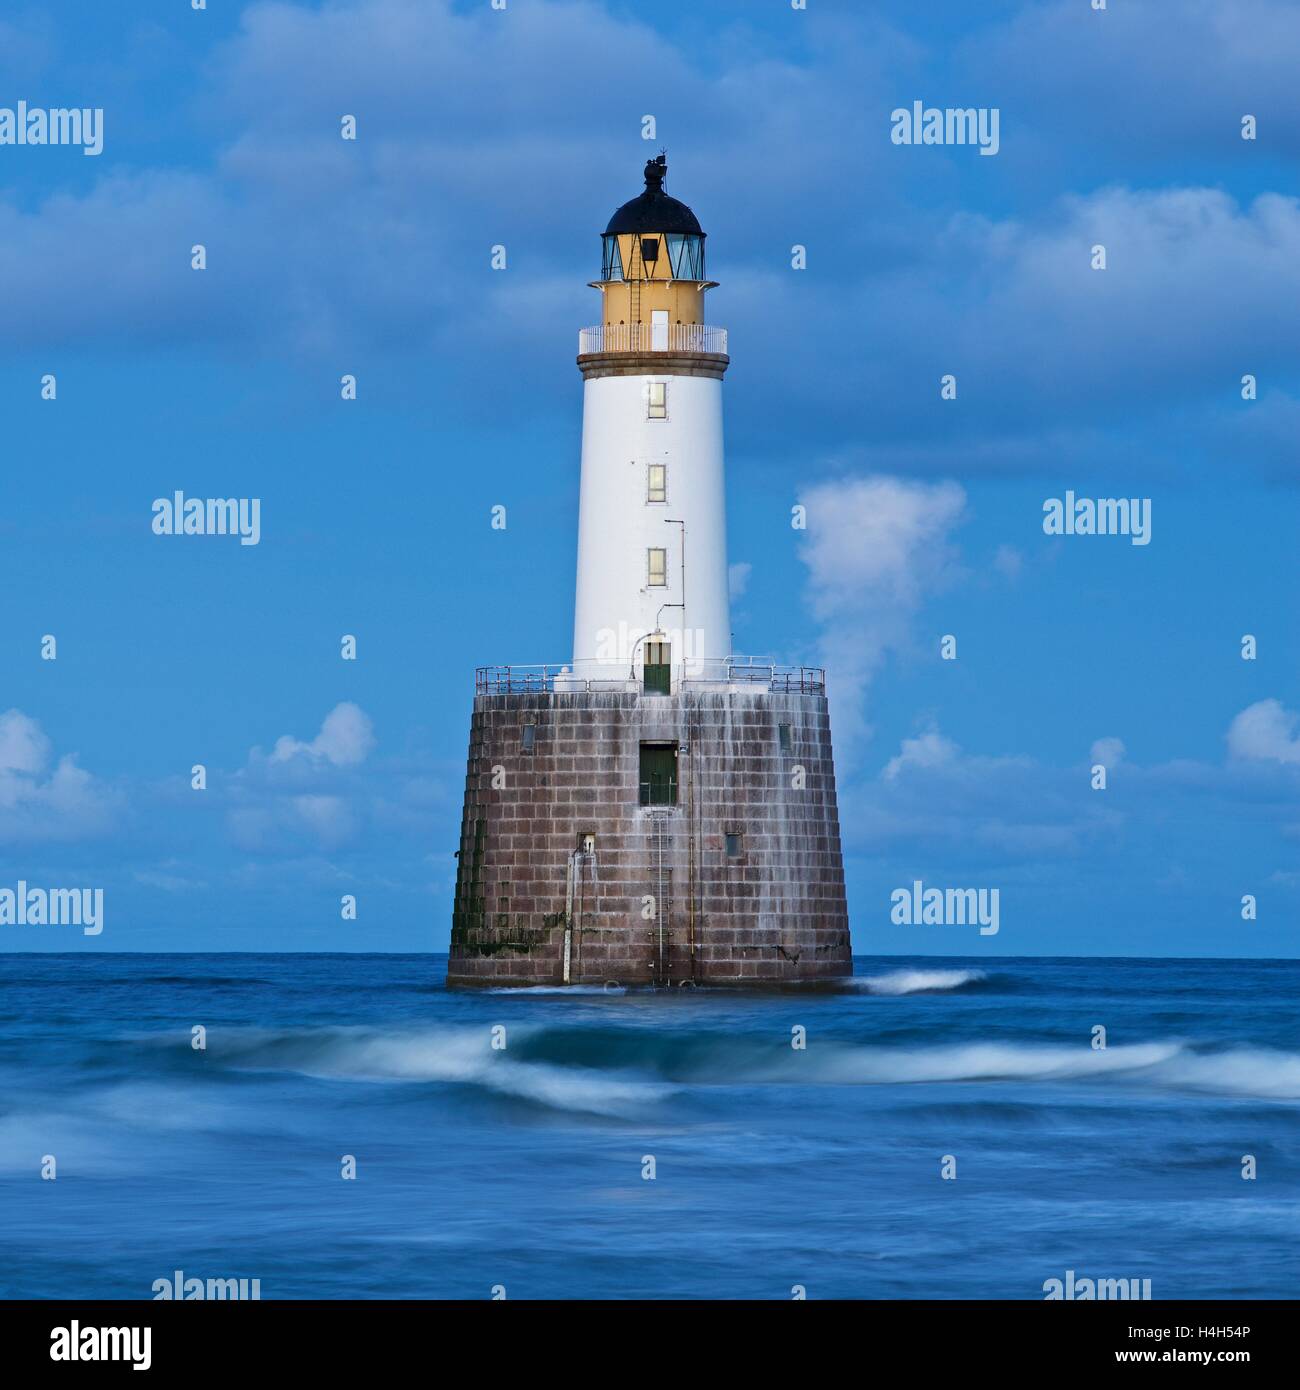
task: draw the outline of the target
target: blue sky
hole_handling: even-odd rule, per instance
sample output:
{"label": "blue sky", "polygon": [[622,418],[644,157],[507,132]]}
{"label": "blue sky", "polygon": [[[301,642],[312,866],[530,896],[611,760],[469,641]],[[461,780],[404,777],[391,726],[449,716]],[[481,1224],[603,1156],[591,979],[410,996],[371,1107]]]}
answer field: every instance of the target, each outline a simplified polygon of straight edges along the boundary
{"label": "blue sky", "polygon": [[[0,949],[444,950],[475,664],[566,660],[572,619],[581,394],[575,331],[595,318],[599,231],[663,144],[671,192],[693,206],[710,236],[711,320],[729,328],[733,361],[725,388],[736,649],[828,665],[855,947],[859,952],[1293,956],[1300,933],[1300,662],[1297,658],[1297,312],[1300,308],[1300,9],[1281,0],[1184,0],[1175,27],[1162,0],[1019,3],[575,3],[384,0],[295,3],[28,6],[17,0],[0,20],[0,106],[103,106],[105,150],[0,147],[0,885],[103,886],[105,933],[0,926]],[[1000,935],[890,925],[889,892],[914,881],[1001,890]],[[174,493],[262,499],[262,543],[153,535],[151,501]],[[1151,498],[1152,542],[1043,535],[1044,499],[1079,494]],[[914,102],[999,109],[1001,150],[891,144],[890,111]],[[1105,792],[1088,781],[1099,740],[1111,769]],[[810,507],[806,534],[788,524],[796,501]],[[358,896],[358,920],[340,921],[341,894]],[[358,661],[339,659],[342,634],[357,635]],[[957,636],[958,660],[939,660],[941,635]],[[358,377],[358,400],[339,399],[342,374]],[[339,139],[342,114],[357,116],[358,140]]]}

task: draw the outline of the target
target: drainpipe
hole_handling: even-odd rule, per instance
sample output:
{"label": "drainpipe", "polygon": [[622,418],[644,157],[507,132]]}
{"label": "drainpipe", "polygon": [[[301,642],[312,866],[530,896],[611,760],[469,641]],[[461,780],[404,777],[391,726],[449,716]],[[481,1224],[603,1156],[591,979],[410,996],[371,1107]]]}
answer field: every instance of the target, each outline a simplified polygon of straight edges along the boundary
{"label": "drainpipe", "polygon": [[571,952],[575,861],[578,851],[572,851],[567,862],[563,954],[563,983],[568,986],[571,982]]}

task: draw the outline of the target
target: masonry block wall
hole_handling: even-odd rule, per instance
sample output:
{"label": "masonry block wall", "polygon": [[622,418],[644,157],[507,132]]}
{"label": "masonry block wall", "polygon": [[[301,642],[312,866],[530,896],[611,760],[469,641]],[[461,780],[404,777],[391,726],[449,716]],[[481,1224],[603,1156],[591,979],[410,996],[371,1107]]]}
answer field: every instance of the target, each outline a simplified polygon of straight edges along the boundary
{"label": "masonry block wall", "polygon": [[[567,921],[571,983],[762,985],[835,979],[852,972],[828,712],[824,694],[772,692],[721,688],[668,695],[629,693],[513,693],[476,696],[472,718],[448,979],[450,985],[562,984]],[[657,749],[660,768],[675,748],[676,783],[643,792],[644,745]]]}

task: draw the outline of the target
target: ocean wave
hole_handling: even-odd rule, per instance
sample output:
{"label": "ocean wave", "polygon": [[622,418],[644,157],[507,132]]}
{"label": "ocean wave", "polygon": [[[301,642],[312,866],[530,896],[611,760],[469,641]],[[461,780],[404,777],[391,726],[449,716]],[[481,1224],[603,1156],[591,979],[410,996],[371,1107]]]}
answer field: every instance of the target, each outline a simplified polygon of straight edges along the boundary
{"label": "ocean wave", "polygon": [[976,1043],[930,1048],[840,1048],[819,1061],[819,1079],[844,1084],[875,1084],[1001,1080],[1044,1081],[1082,1079],[1112,1074],[1135,1073],[1169,1061],[1178,1055],[1182,1046],[1175,1042],[1124,1045],[1096,1051],[1085,1044],[1070,1047],[991,1043]]}
{"label": "ocean wave", "polygon": [[209,1042],[210,1055],[234,1069],[286,1070],[317,1078],[374,1082],[449,1083],[471,1085],[556,1109],[608,1115],[627,1115],[662,1097],[670,1088],[660,1084],[590,1069],[571,1069],[547,1063],[515,1060],[507,1048],[493,1049],[488,1029],[387,1033],[361,1029],[333,1028],[296,1033],[244,1033]]}
{"label": "ocean wave", "polygon": [[1237,1048],[1232,1050],[1210,1053],[1182,1052],[1172,1059],[1164,1070],[1170,1083],[1180,1088],[1218,1094],[1274,1100],[1300,1100],[1300,1056],[1267,1049]]}
{"label": "ocean wave", "polygon": [[680,1087],[767,1085],[879,1086],[953,1083],[1024,1082],[1026,1099],[1037,1083],[1099,1083],[1267,1100],[1300,1100],[1300,1055],[1252,1048],[1208,1052],[1180,1039],[1123,1044],[1094,1051],[1086,1038],[1075,1045],[988,1041],[931,1045],[860,1044],[839,1039],[811,1040],[799,1053],[752,1038],[724,1038],[715,1033],[543,1028],[523,1034],[517,1048],[524,1058],[561,1070],[601,1071],[616,1065],[623,1076],[647,1076]]}
{"label": "ocean wave", "polygon": [[847,983],[853,988],[877,995],[896,996],[927,992],[944,992],[959,989],[967,985],[987,979],[986,972],[977,969],[967,970],[954,969],[940,970],[903,969],[879,975],[853,977]]}
{"label": "ocean wave", "polygon": [[1167,1091],[1190,1091],[1221,1096],[1273,1100],[1300,1100],[1300,1056],[1248,1047],[1227,1052],[1201,1052],[1179,1041],[1121,1045],[1095,1051],[1086,1044],[1068,1047],[986,1043],[915,1049],[843,1048],[819,1059],[812,1078],[829,1084],[901,1084],[992,1081],[1055,1082],[1119,1081]]}
{"label": "ocean wave", "polygon": [[706,1029],[510,1026],[505,1049],[493,1049],[488,1027],[398,1031],[337,1027],[275,1032],[250,1029],[210,1036],[208,1058],[225,1069],[236,1071],[285,1071],[320,1079],[366,1083],[438,1083],[467,1086],[562,1111],[631,1118],[674,1092],[732,1086],[907,1086],[959,1083],[1024,1083],[1026,1101],[1038,1084],[1100,1084],[1145,1090],[1286,1102],[1300,1099],[1300,1055],[1247,1046],[1215,1052],[1178,1039],[1129,1043],[1093,1050],[1086,1038],[1075,1044],[986,1041],[928,1045],[866,1043],[813,1037],[801,1052],[757,1037],[726,1036]]}

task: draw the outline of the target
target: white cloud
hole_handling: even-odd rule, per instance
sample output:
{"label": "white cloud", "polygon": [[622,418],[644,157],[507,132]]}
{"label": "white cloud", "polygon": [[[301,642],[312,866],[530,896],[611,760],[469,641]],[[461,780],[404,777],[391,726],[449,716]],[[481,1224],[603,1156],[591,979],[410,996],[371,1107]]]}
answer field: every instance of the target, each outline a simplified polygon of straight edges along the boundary
{"label": "white cloud", "polygon": [[948,537],[965,516],[966,495],[956,482],[923,483],[882,476],[829,481],[802,492],[800,500],[807,510],[807,536],[800,553],[809,570],[808,595],[813,614],[822,626],[819,647],[833,693],[839,700],[836,710],[837,751],[848,753],[869,734],[862,706],[865,691],[889,652],[909,642],[911,621],[927,595],[945,586],[956,574],[956,555]]}
{"label": "white cloud", "polygon": [[371,720],[358,706],[350,702],[342,702],[325,717],[318,736],[309,743],[303,743],[288,735],[278,738],[269,762],[285,762],[302,756],[324,759],[337,766],[350,766],[362,763],[375,746]]}
{"label": "white cloud", "polygon": [[11,843],[78,839],[110,830],[119,798],[117,794],[77,764],[74,754],[64,754],[50,770],[51,744],[38,722],[14,708],[0,715],[0,840]]}
{"label": "white cloud", "polygon": [[1048,767],[1026,757],[970,755],[934,727],[904,741],[876,779],[846,786],[841,801],[841,824],[848,853],[884,857],[891,865],[916,855],[945,857],[949,862],[1044,863],[1059,867],[1060,859],[1077,857],[1093,844],[1110,843],[1122,825],[1122,816],[1097,800],[1080,799],[1075,770]]}
{"label": "white cloud", "polygon": [[900,753],[889,761],[883,772],[884,779],[892,781],[907,767],[933,768],[951,763],[960,752],[957,745],[936,731],[929,731],[916,739],[903,739]]}
{"label": "white cloud", "polygon": [[342,844],[351,837],[355,829],[353,817],[346,801],[339,796],[313,794],[296,796],[292,802],[294,811],[320,843],[328,847]]}
{"label": "white cloud", "polygon": [[245,766],[230,780],[226,827],[235,846],[252,854],[275,856],[300,854],[305,846],[330,851],[357,844],[366,830],[381,821],[388,827],[401,822],[400,812],[416,819],[427,794],[407,766],[363,767],[376,745],[371,718],[353,702],[341,702],[325,716],[317,735],[307,742],[288,734],[279,738],[269,756],[254,747]]}
{"label": "white cloud", "polygon": [[1014,580],[1019,577],[1023,566],[1023,555],[1014,547],[1005,544],[999,546],[994,556],[993,564],[996,571],[1008,580]]}
{"label": "white cloud", "polygon": [[34,775],[44,767],[49,755],[50,744],[37,722],[14,708],[0,716],[0,775],[11,773]]}
{"label": "white cloud", "polygon": [[1095,741],[1090,748],[1090,757],[1093,764],[1101,764],[1109,770],[1118,766],[1123,761],[1126,751],[1124,743],[1118,737],[1105,737]]}
{"label": "white cloud", "polygon": [[729,597],[733,602],[745,594],[752,571],[752,565],[747,562],[737,562],[730,565],[728,569],[728,577]]}
{"label": "white cloud", "polygon": [[1231,757],[1251,761],[1275,761],[1285,764],[1300,763],[1300,737],[1295,731],[1300,715],[1288,710],[1276,699],[1264,699],[1241,711],[1233,720],[1226,736]]}

